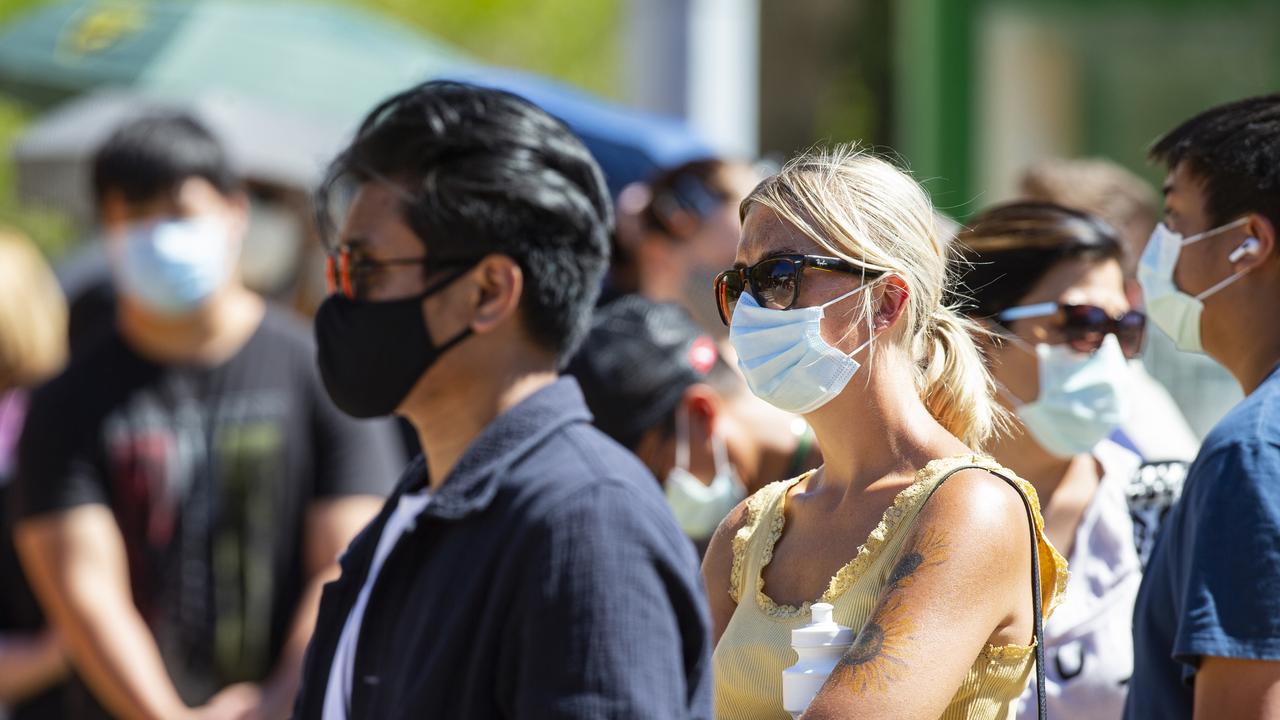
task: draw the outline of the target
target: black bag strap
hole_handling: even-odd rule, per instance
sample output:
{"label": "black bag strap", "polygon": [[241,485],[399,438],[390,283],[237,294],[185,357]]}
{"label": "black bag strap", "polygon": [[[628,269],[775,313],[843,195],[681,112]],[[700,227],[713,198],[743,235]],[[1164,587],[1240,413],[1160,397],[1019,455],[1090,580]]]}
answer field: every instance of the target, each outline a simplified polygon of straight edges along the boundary
{"label": "black bag strap", "polygon": [[1039,544],[1033,512],[1030,501],[1019,485],[1012,479],[987,467],[972,464],[959,466],[948,471],[936,484],[924,501],[925,504],[944,482],[960,472],[973,469],[985,471],[1003,480],[1018,493],[1023,502],[1030,530],[1031,546],[1033,612],[1037,700],[1037,717],[1041,720],[1047,720],[1045,680],[1045,669],[1042,593],[1040,579]]}

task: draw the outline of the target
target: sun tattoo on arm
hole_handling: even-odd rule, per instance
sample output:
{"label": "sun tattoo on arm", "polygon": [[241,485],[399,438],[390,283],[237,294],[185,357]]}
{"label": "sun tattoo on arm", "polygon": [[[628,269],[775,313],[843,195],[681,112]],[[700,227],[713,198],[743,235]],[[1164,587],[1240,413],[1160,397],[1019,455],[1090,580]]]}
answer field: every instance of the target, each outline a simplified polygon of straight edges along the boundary
{"label": "sun tattoo on arm", "polygon": [[830,676],[829,682],[856,693],[864,693],[871,689],[882,693],[907,665],[902,656],[915,631],[915,626],[902,604],[901,589],[910,587],[919,569],[941,565],[948,558],[948,545],[942,534],[932,528],[924,528],[900,554],[887,580],[880,602]]}

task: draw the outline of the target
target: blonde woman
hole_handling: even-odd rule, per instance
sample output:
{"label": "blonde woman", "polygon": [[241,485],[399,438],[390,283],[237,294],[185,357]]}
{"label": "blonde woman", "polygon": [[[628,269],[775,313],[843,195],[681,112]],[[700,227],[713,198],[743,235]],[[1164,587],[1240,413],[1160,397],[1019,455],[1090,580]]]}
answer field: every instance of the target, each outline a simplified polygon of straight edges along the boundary
{"label": "blonde woman", "polygon": [[1034,611],[1031,538],[1034,534],[1041,610],[1048,616],[1066,584],[1066,563],[1045,538],[1034,488],[977,451],[1002,418],[968,322],[943,304],[948,248],[937,236],[930,203],[914,181],[885,161],[845,146],[801,156],[757,187],[742,205],[743,230],[734,268],[716,278],[717,299],[748,384],[761,398],[805,417],[817,436],[826,464],[809,474],[767,486],[739,506],[716,530],[703,566],[713,616],[716,713],[720,719],[789,718],[781,706],[781,673],[794,660],[789,631],[808,622],[812,602],[834,604],[836,621],[857,631],[855,642],[810,706],[804,718],[1006,718],[1032,673]]}
{"label": "blonde woman", "polygon": [[14,720],[30,717],[63,717],[68,711],[64,706],[60,682],[67,668],[64,654],[52,631],[47,629],[15,556],[8,519],[9,481],[15,468],[16,444],[24,419],[28,389],[60,370],[66,357],[67,307],[55,278],[38,251],[26,238],[0,230],[0,716],[7,709]]}

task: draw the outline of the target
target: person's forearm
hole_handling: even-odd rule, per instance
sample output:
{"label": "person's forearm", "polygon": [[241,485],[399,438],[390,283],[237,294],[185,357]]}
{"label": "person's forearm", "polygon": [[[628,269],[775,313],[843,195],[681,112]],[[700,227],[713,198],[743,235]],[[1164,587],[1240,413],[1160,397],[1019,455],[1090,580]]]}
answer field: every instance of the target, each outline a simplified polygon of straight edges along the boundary
{"label": "person's forearm", "polygon": [[99,605],[69,613],[63,624],[68,645],[75,664],[99,700],[117,717],[141,720],[171,720],[183,718],[190,714],[168,675],[156,642],[134,606],[112,608]]}
{"label": "person's forearm", "polygon": [[46,689],[64,677],[67,669],[66,657],[53,631],[22,633],[6,633],[0,636],[0,704],[13,705]]}
{"label": "person's forearm", "polygon": [[323,585],[339,575],[339,567],[335,564],[310,580],[300,600],[289,636],[281,652],[280,658],[267,681],[263,685],[263,698],[260,716],[264,720],[289,718],[300,683],[303,663],[307,646],[314,630]]}

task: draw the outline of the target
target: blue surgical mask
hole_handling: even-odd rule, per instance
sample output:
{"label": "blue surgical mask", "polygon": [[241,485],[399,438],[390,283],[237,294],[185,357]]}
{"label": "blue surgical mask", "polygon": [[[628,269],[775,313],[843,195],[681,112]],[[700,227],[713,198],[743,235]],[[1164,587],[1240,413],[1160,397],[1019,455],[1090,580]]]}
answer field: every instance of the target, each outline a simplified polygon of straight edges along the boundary
{"label": "blue surgical mask", "polygon": [[156,313],[174,315],[190,312],[202,305],[227,280],[235,261],[226,223],[214,218],[189,218],[162,221],[133,228],[124,236],[115,264],[116,279],[121,292]]}
{"label": "blue surgical mask", "polygon": [[1036,441],[1048,452],[1058,457],[1068,457],[1089,452],[1120,425],[1129,409],[1130,369],[1116,337],[1110,334],[1092,354],[1079,352],[1066,345],[1038,344],[1031,348],[1017,338],[1011,339],[1015,346],[1036,356],[1039,370],[1039,395],[1033,402],[1017,403],[1016,413]]}
{"label": "blue surgical mask", "polygon": [[[1163,223],[1157,225],[1141,257],[1137,275],[1144,292],[1146,311],[1154,323],[1171,338],[1180,350],[1191,352],[1203,352],[1200,323],[1204,300],[1222,290],[1242,276],[1245,272],[1237,272],[1195,296],[1179,291],[1174,280],[1174,273],[1182,248],[1239,226],[1249,221],[1246,217],[1204,232],[1184,238],[1171,230]],[[1256,241],[1250,238],[1236,250],[1245,249],[1251,239],[1256,247]]]}
{"label": "blue surgical mask", "polygon": [[840,394],[861,364],[852,357],[870,345],[871,339],[848,354],[826,342],[821,335],[821,326],[826,308],[870,287],[868,283],[819,306],[782,310],[762,308],[750,293],[743,293],[735,306],[730,327],[730,341],[738,356],[738,364],[754,394],[778,408],[792,413],[803,414],[816,410]]}

